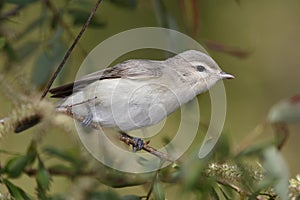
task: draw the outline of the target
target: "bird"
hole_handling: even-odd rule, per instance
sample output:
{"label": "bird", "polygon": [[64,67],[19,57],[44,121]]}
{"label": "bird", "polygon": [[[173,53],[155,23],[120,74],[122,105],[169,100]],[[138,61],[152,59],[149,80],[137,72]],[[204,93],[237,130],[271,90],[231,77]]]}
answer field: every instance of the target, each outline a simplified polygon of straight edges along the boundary
{"label": "bird", "polygon": [[[56,107],[57,112],[62,112],[70,108],[74,114],[85,117],[81,124],[88,127],[92,122],[97,123],[102,127],[115,128],[122,131],[128,131],[147,127],[155,125],[182,106],[210,88],[220,80],[225,79],[233,79],[234,76],[221,70],[217,63],[206,53],[196,50],[187,50],[167,59],[163,60],[131,59],[120,63],[110,68],[106,68],[84,76],[73,82],[50,89],[51,97],[61,99]],[[14,132],[21,132],[31,127],[40,122],[40,117],[35,117],[30,124],[30,120],[26,120],[26,123],[19,123]]]}

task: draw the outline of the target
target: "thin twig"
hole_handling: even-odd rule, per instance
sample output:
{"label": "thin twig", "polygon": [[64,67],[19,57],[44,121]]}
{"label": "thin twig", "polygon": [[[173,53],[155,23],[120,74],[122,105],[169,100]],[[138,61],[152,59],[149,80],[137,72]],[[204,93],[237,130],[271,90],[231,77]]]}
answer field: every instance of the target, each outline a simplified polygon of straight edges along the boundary
{"label": "thin twig", "polygon": [[102,1],[103,0],[97,0],[97,1],[89,17],[86,22],[83,26],[81,30],[75,39],[71,46],[66,53],[63,59],[59,65],[48,83],[47,82],[46,88],[45,88],[41,97],[41,100],[46,96],[49,91],[49,90],[53,83],[56,78],[62,69],[70,55],[76,45],[80,39],[84,32],[88,26],[93,17],[94,16],[99,5]]}
{"label": "thin twig", "polygon": [[[248,191],[244,190],[238,186],[232,183],[230,183],[224,180],[217,180],[218,183],[222,185],[230,187],[232,189],[242,196],[252,197],[253,200],[254,197],[253,196],[254,194]],[[262,199],[258,196],[266,196],[270,197],[267,199],[276,199],[277,196],[275,195],[270,194],[266,193],[260,193],[255,196],[255,198],[256,200],[260,200]]]}
{"label": "thin twig", "polygon": [[241,195],[251,196],[253,194],[250,192],[246,191],[235,185],[224,180],[217,180],[218,183],[222,185],[226,185],[234,190]]}

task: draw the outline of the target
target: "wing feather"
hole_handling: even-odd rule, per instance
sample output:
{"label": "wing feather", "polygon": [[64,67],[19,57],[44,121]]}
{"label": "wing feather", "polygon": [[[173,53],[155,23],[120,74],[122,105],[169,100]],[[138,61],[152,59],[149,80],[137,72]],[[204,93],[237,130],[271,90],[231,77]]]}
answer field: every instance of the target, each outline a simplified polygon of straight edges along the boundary
{"label": "wing feather", "polygon": [[106,79],[128,78],[129,79],[138,80],[150,78],[156,78],[162,76],[162,69],[164,66],[162,61],[140,60],[129,60],[116,65],[114,67],[108,68],[89,74],[74,82],[70,83],[54,88],[50,89],[49,92],[53,95],[50,97],[57,98],[65,98],[76,92],[77,92],[84,88],[88,85],[96,81]]}

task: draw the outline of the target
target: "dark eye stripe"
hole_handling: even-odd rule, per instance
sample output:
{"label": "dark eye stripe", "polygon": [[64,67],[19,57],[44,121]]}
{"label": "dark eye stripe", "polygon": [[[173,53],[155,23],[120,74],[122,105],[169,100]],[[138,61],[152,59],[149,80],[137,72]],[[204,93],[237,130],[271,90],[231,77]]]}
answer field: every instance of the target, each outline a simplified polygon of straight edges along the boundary
{"label": "dark eye stripe", "polygon": [[196,65],[197,71],[202,72],[206,70],[204,66],[200,65],[198,65],[197,67]]}

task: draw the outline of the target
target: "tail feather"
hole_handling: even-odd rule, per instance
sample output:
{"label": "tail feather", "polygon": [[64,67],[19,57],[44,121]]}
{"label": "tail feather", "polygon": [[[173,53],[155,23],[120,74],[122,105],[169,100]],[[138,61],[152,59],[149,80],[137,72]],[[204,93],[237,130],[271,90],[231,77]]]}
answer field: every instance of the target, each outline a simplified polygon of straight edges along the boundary
{"label": "tail feather", "polygon": [[74,83],[68,83],[68,84],[54,88],[50,89],[49,92],[53,95],[50,97],[55,98],[64,98],[70,96],[73,92]]}

